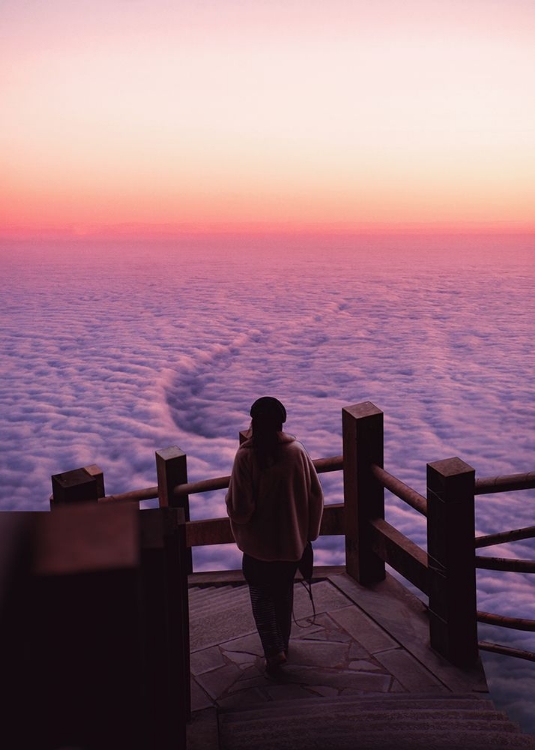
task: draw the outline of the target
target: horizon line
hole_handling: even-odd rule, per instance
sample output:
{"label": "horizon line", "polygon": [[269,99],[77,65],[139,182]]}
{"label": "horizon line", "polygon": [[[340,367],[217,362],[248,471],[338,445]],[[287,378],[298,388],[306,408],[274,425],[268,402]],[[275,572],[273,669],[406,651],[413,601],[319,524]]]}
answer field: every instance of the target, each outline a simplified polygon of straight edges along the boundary
{"label": "horizon line", "polygon": [[515,222],[505,221],[491,221],[363,222],[267,222],[255,221],[233,222],[199,222],[165,223],[129,222],[109,224],[97,224],[79,223],[61,227],[56,225],[31,227],[16,225],[0,227],[0,240],[72,239],[171,239],[184,236],[251,235],[289,235],[314,236],[337,235],[349,236],[353,235],[440,234],[535,234],[535,222]]}

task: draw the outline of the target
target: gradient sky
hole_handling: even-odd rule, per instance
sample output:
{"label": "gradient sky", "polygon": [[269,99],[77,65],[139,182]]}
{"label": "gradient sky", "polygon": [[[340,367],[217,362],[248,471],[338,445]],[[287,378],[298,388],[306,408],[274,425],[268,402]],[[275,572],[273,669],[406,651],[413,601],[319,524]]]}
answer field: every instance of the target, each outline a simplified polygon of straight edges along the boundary
{"label": "gradient sky", "polygon": [[118,225],[143,225],[149,231],[165,228],[224,228],[253,225],[262,228],[383,227],[423,225],[533,229],[535,196],[535,7],[533,0],[335,0],[175,0],[1,0],[0,13],[0,233],[118,231]]}

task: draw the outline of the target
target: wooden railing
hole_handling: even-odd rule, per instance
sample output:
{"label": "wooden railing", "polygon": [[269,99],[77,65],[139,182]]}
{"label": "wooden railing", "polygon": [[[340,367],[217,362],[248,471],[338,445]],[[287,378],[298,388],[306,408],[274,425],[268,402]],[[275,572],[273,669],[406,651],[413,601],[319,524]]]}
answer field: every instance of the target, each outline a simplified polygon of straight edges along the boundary
{"label": "wooden railing", "polygon": [[[482,480],[479,486],[480,494],[488,494],[495,492],[515,491],[521,489],[532,489],[535,485],[535,473],[505,476]],[[481,569],[512,572],[535,573],[535,560],[509,559],[476,555],[476,568]],[[518,529],[477,537],[474,542],[477,549],[535,537],[535,525]],[[486,612],[478,611],[477,616],[478,622],[523,631],[535,632],[535,619],[515,618]],[[482,650],[520,658],[531,661],[535,661],[535,652],[513,648],[502,644],[491,643],[486,641],[480,641],[478,647]]]}
{"label": "wooden railing", "polygon": [[[535,472],[525,473],[475,479],[474,494],[479,495],[522,490],[535,488]],[[373,464],[372,472],[376,479],[387,489],[423,515],[427,517],[427,499],[378,466]],[[401,573],[424,593],[428,593],[426,576],[422,573],[425,563],[423,550],[413,547],[409,560],[404,560],[397,554],[402,564],[396,565],[391,556],[390,564]],[[476,556],[474,566],[478,569],[530,573],[535,573],[535,560],[528,560]],[[476,549],[535,537],[535,525],[518,529],[474,538]],[[516,618],[484,612],[478,610],[476,614],[477,622],[524,631],[535,632],[535,620],[523,618]],[[535,661],[535,652],[517,649],[500,644],[478,641],[478,647],[483,650]],[[412,543],[405,538],[403,546],[407,551]],[[375,527],[377,522],[371,522]]]}
{"label": "wooden railing", "polygon": [[[534,536],[535,526],[475,539],[474,500],[476,495],[535,487],[535,473],[475,480],[475,470],[457,457],[427,464],[427,492],[425,498],[383,468],[383,412],[369,401],[342,409],[343,455],[314,460],[318,473],[343,471],[344,503],[325,505],[320,534],[345,536],[345,560],[347,573],[364,586],[372,586],[384,579],[386,563],[427,595],[431,646],[452,663],[462,667],[471,666],[478,659],[478,648],[530,658],[534,656],[494,644],[478,643],[477,621],[525,629],[535,629],[530,621],[477,612],[476,599],[476,567],[535,572],[534,562],[476,557],[475,548]],[[105,495],[102,474],[96,465],[85,469],[87,476],[69,481],[69,474],[53,477],[54,505],[72,500],[77,494],[76,484],[83,488],[83,497],[104,504],[141,501],[157,498],[160,508],[181,508],[184,516],[184,544],[188,551],[181,574],[185,580],[191,569],[191,547],[233,542],[229,519],[225,517],[191,521],[189,517],[189,495],[225,489],[229,482],[229,476],[188,483],[186,454],[177,447],[156,452],[158,486],[116,495]],[[385,520],[384,497],[385,488],[427,518],[427,552]]]}

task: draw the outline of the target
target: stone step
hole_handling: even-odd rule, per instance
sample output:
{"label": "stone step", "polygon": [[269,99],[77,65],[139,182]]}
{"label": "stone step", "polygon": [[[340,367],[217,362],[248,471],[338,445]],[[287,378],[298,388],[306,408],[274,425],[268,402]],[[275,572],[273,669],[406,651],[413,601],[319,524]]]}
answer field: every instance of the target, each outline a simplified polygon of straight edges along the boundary
{"label": "stone step", "polygon": [[242,582],[240,583],[223,583],[217,586],[197,586],[191,585],[188,589],[190,596],[196,596],[201,597],[215,593],[229,591],[239,591],[248,587]]}
{"label": "stone step", "polygon": [[[216,587],[204,590],[203,593],[191,593],[195,591],[190,588],[189,597],[189,602],[190,616],[199,616],[205,612],[224,611],[228,605],[240,601],[250,602],[249,590],[247,586],[234,586]],[[302,587],[296,585],[294,596],[294,613],[296,620],[308,619],[313,615],[312,607],[308,595]]]}
{"label": "stone step", "polygon": [[274,702],[247,710],[219,714],[219,726],[222,750],[243,750],[253,747],[257,750],[352,750],[368,748],[443,748],[508,748],[535,748],[535,738],[521,733],[504,713],[496,710],[492,701],[467,696],[438,698],[388,695],[362,698],[351,696],[323,699],[310,699]]}
{"label": "stone step", "polygon": [[220,750],[290,750],[450,750],[533,750],[535,746],[535,739],[527,735],[496,732],[444,731],[423,731],[413,730],[404,732],[386,731],[381,733],[335,734],[325,735],[321,733],[311,734],[298,732],[284,735],[278,733],[259,736],[255,738],[247,737],[238,738],[220,733],[219,744]]}
{"label": "stone step", "polygon": [[[201,599],[205,596],[209,594],[218,590],[218,588],[214,586],[207,586],[205,587],[192,587],[188,588],[188,595],[190,599]],[[226,587],[220,587],[222,588],[226,590]]]}
{"label": "stone step", "polygon": [[238,588],[230,587],[226,587],[221,590],[215,589],[211,589],[195,595],[190,589],[189,596],[189,606],[191,614],[198,614],[204,610],[211,609],[218,607],[224,609],[227,602],[233,601],[237,599],[249,599],[249,591],[246,587],[242,586]]}
{"label": "stone step", "polygon": [[224,594],[215,594],[211,597],[209,597],[198,602],[190,599],[189,604],[190,618],[200,617],[206,613],[222,612],[233,606],[237,603],[249,603],[250,601],[248,590],[243,591],[229,591]]}
{"label": "stone step", "polygon": [[220,587],[214,587],[202,589],[189,589],[189,598],[190,602],[200,603],[199,604],[216,599],[221,599],[238,592],[247,592],[248,588],[244,586],[224,586]]}
{"label": "stone step", "polygon": [[221,586],[220,587],[190,588],[188,592],[190,602],[200,603],[206,601],[219,597],[224,597],[233,591],[243,589],[244,587]]}
{"label": "stone step", "polygon": [[[194,651],[216,645],[237,637],[241,634],[256,632],[250,601],[249,590],[246,585],[218,587],[214,590],[202,595],[194,594],[190,599],[189,605],[190,615],[190,649]],[[297,594],[295,603],[296,618],[300,612],[299,606],[300,600],[307,596],[304,591]],[[294,635],[304,632],[296,628]]]}
{"label": "stone step", "polygon": [[[345,712],[352,710],[359,711],[382,711],[394,709],[403,710],[411,710],[416,706],[422,709],[451,710],[452,708],[479,711],[497,711],[493,702],[488,696],[482,697],[476,694],[457,694],[445,693],[438,695],[433,695],[418,693],[406,694],[383,693],[366,696],[344,695],[328,697],[315,697],[282,701],[273,701],[259,705],[253,708],[240,710],[237,715],[244,718],[248,713],[262,712],[266,716],[270,711],[279,715],[284,708],[293,714],[301,712],[306,714],[310,709],[317,711],[319,707],[323,710],[338,710]],[[235,709],[230,709],[228,713],[232,714]]]}
{"label": "stone step", "polygon": [[330,727],[333,731],[341,726],[348,730],[383,731],[386,725],[390,729],[410,728],[425,729],[448,729],[454,726],[480,731],[486,728],[509,732],[519,732],[518,728],[510,722],[505,714],[495,711],[452,710],[440,709],[382,710],[370,711],[360,710],[356,713],[349,714],[344,711],[338,711],[331,708],[320,711],[309,708],[307,712],[296,710],[293,714],[289,708],[286,712],[276,712],[268,719],[259,711],[246,717],[238,714],[238,718],[227,720],[228,725],[235,724],[248,730],[255,725],[265,726],[270,723],[275,724],[278,729],[283,730],[289,725],[293,725],[299,716],[313,724],[320,723],[323,729]]}

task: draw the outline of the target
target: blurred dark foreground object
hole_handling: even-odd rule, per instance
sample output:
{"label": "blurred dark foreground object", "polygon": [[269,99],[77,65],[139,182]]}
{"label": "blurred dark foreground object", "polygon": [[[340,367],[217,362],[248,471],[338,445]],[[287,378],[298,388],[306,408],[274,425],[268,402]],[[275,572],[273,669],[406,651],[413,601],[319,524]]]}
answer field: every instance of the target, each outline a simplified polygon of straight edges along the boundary
{"label": "blurred dark foreground object", "polygon": [[76,506],[62,506],[51,512],[0,512],[0,653],[3,718],[0,724],[0,746],[16,750],[55,750],[64,746],[90,750],[185,748],[185,727],[189,711],[189,656],[183,644],[188,642],[187,595],[187,574],[182,576],[184,547],[182,510],[163,508],[140,511],[137,504],[96,505],[83,503]]}

